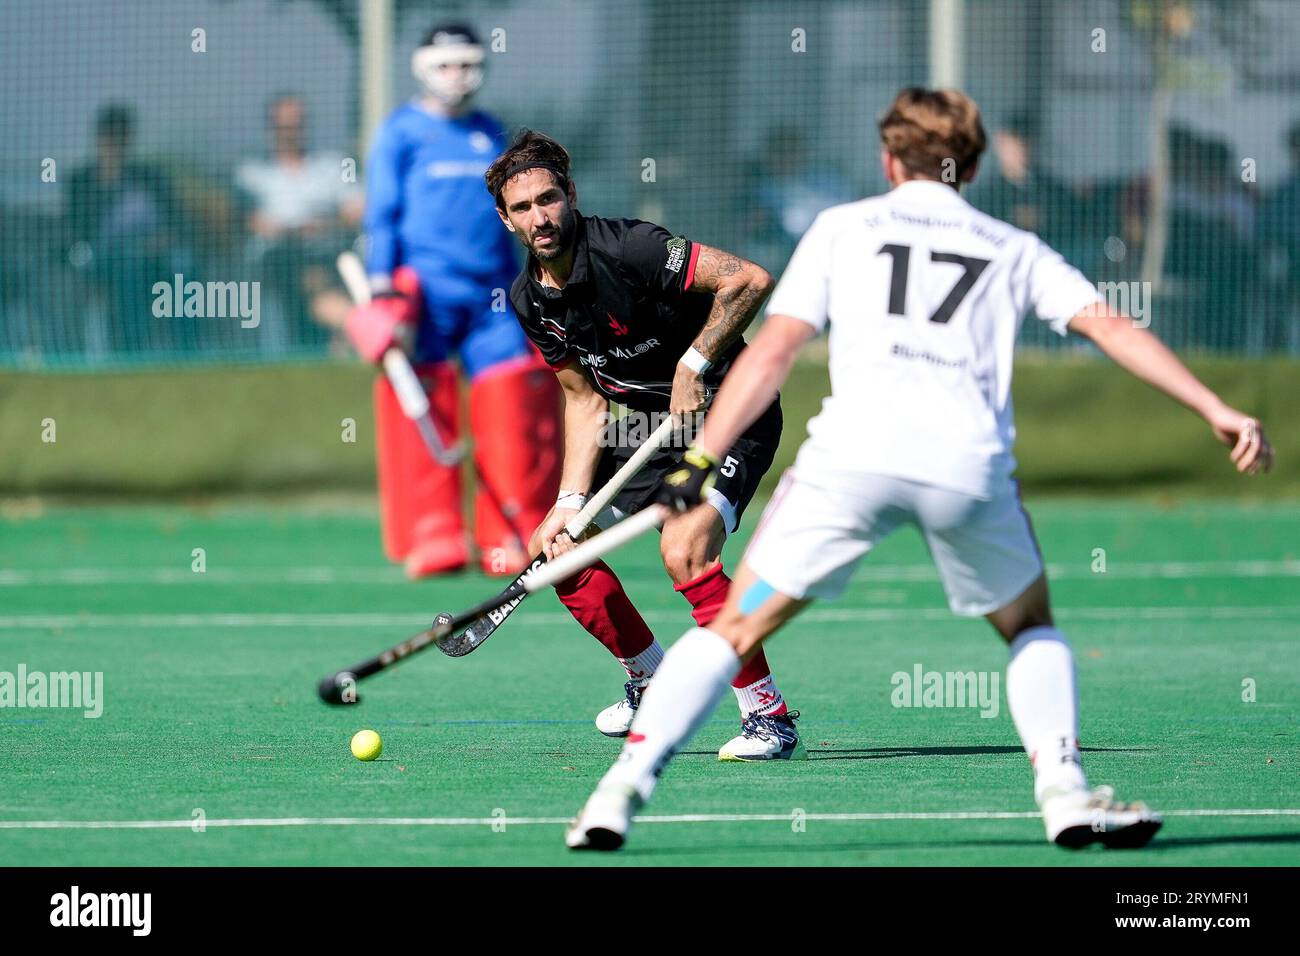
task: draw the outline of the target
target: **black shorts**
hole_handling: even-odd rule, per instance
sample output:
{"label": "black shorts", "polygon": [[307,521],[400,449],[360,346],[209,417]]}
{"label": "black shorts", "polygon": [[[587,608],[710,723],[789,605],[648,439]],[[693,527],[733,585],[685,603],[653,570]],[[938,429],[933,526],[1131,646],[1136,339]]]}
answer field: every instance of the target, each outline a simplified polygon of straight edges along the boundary
{"label": "black shorts", "polygon": [[[730,507],[731,514],[723,514],[729,534],[737,528],[744,511],[754,495],[763,476],[770,468],[780,441],[783,420],[779,398],[746,430],[722,459],[714,488]],[[662,447],[613,499],[612,506],[620,517],[635,513],[653,501],[665,475],[679,463],[687,445],[679,431],[677,443]],[[592,492],[599,491],[635,452],[649,429],[644,427],[638,435],[635,430],[609,428],[606,433],[616,443],[607,447],[596,469]]]}

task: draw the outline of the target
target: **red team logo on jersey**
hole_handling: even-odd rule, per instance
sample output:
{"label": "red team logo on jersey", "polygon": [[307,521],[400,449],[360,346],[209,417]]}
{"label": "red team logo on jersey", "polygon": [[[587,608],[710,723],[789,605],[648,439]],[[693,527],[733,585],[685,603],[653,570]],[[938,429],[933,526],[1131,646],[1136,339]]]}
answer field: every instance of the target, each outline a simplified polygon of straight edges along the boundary
{"label": "red team logo on jersey", "polygon": [[627,334],[629,330],[627,326],[620,323],[618,319],[611,313],[607,311],[607,316],[609,319],[609,326],[613,331],[616,336],[623,336]]}

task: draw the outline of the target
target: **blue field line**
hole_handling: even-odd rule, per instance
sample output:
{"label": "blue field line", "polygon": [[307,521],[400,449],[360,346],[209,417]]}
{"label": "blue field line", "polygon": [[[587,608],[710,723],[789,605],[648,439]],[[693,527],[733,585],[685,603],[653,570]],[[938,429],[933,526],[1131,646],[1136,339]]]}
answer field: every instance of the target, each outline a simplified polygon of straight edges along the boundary
{"label": "blue field line", "polygon": [[[515,725],[524,726],[547,725],[587,726],[593,723],[590,719],[449,719],[443,720],[434,719],[415,721],[392,720],[374,723],[373,727],[418,727],[440,725],[446,726],[453,725],[500,725],[504,726]],[[870,722],[857,720],[817,720],[815,727],[836,726],[865,726]],[[707,724],[735,724],[739,717],[713,717]]]}

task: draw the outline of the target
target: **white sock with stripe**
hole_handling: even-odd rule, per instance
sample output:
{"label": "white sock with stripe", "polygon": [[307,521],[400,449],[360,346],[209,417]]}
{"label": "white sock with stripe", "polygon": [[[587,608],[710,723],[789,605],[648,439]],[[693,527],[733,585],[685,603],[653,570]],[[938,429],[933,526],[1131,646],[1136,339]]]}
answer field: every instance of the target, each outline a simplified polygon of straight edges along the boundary
{"label": "white sock with stripe", "polygon": [[753,683],[742,687],[732,687],[743,719],[755,714],[786,713],[786,708],[784,698],[776,684],[773,676],[769,674]]}
{"label": "white sock with stripe", "polygon": [[656,639],[643,651],[633,657],[617,659],[627,673],[629,680],[645,683],[656,673],[664,658],[665,653],[662,647]]}
{"label": "white sock with stripe", "polygon": [[716,633],[705,628],[694,628],[677,641],[668,651],[641,703],[620,757],[601,781],[633,785],[646,800],[652,793],[659,773],[670,758],[694,733],[724,697],[732,679],[739,670],[740,661],[730,643]]}
{"label": "white sock with stripe", "polygon": [[1041,626],[1022,631],[1010,645],[1011,658],[1006,671],[1006,694],[1013,721],[1034,768],[1036,798],[1040,801],[1047,790],[1071,790],[1087,787],[1079,755],[1076,677],[1073,654],[1064,636],[1052,626]]}

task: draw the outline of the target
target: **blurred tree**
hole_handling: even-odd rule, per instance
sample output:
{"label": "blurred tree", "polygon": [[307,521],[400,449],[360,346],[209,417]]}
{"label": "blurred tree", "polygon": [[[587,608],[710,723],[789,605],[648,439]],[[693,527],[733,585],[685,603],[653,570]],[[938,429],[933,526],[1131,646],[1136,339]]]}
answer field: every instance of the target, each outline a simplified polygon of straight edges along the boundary
{"label": "blurred tree", "polygon": [[1270,35],[1268,24],[1254,0],[1129,0],[1126,10],[1127,20],[1148,52],[1153,71],[1151,110],[1152,154],[1146,208],[1141,279],[1158,291],[1163,274],[1170,229],[1170,130],[1173,96],[1181,90],[1204,87],[1207,77],[1213,77],[1189,41],[1200,31],[1229,52],[1238,65],[1247,57],[1257,54]]}

